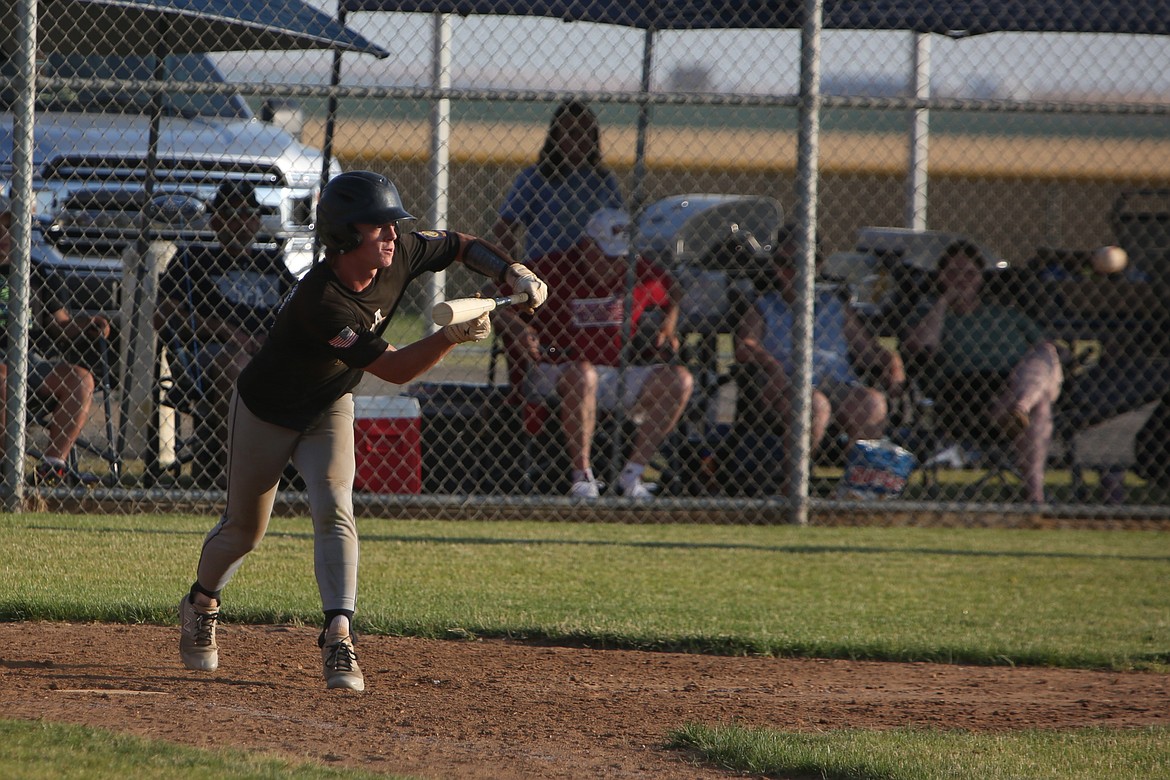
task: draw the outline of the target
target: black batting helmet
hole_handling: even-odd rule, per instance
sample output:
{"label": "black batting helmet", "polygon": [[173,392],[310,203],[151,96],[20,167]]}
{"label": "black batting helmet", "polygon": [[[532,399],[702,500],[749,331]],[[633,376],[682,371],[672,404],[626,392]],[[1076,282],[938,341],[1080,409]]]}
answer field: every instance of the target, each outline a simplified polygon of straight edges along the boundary
{"label": "black batting helmet", "polygon": [[394,184],[384,176],[370,171],[354,171],[341,174],[329,181],[323,189],[318,203],[316,215],[316,229],[321,245],[330,251],[341,252],[351,251],[360,245],[360,236],[352,226],[357,223],[381,225],[404,219],[415,219],[403,208],[400,196]]}

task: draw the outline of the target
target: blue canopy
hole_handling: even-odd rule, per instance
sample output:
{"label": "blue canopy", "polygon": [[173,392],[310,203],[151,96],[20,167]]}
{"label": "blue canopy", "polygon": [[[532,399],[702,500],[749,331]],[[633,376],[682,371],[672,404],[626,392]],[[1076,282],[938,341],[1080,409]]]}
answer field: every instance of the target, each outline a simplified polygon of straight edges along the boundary
{"label": "blue canopy", "polygon": [[[1059,32],[1170,35],[1170,0],[1016,0],[1012,2],[941,0],[824,0],[823,27],[829,29],[905,30],[959,37],[996,32]],[[804,13],[804,0],[661,0],[638,3],[627,0],[343,0],[342,6],[346,11],[408,12],[491,15],[536,16],[658,30],[686,30],[748,28],[780,29],[801,27]]]}
{"label": "blue canopy", "polygon": [[[299,0],[272,2],[265,0],[39,0],[37,46],[43,52],[115,55],[151,55],[159,52],[174,53],[214,51],[330,49],[387,56],[387,52],[317,8]],[[0,6],[0,47],[13,52],[16,44],[11,38],[20,27],[15,0],[5,0]]]}

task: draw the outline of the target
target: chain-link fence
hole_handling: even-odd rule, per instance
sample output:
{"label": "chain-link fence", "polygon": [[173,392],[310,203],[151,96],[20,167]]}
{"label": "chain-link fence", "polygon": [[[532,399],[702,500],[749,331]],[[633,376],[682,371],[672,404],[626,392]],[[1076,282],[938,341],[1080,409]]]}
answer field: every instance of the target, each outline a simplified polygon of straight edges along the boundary
{"label": "chain-link fence", "polygon": [[[639,518],[766,522],[798,518],[808,496],[814,512],[955,513],[964,521],[1031,513],[1160,517],[1167,513],[1170,248],[1170,43],[1160,35],[1004,33],[959,37],[879,30],[800,30],[800,23],[699,16],[689,29],[648,29],[631,15],[606,24],[525,17],[522,6],[463,16],[397,13],[354,2],[340,26],[291,43],[207,27],[142,46],[118,45],[119,30],[153,30],[164,21],[96,1],[74,0],[75,25],[41,23],[35,69],[8,38],[0,78],[7,138],[20,138],[23,76],[34,73],[32,163],[10,142],[1,175],[20,215],[20,182],[31,181],[31,252],[9,242],[9,257],[28,258],[32,298],[28,355],[28,493],[76,505],[131,512],[221,499],[225,478],[226,405],[235,376],[261,341],[276,303],[317,257],[312,220],[322,180],[343,170],[372,169],[394,181],[419,230],[450,229],[495,240],[551,282],[551,301],[533,317],[501,307],[491,341],[462,346],[418,381],[400,388],[367,376],[356,390],[357,501],[372,511]],[[459,264],[410,286],[384,337],[400,347],[429,333],[435,301],[498,291]],[[296,507],[304,484],[290,467],[282,494]],[[241,16],[265,17],[264,5],[241,3]],[[1046,28],[1079,29],[1079,16]],[[1160,12],[1134,4],[1134,20]]]}

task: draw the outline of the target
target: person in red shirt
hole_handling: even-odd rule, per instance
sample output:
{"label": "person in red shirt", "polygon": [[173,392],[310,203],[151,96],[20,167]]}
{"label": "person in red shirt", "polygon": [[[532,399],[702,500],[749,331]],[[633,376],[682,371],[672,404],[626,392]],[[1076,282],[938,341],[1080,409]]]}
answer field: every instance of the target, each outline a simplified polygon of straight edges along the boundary
{"label": "person in red shirt", "polygon": [[668,271],[644,258],[636,258],[636,280],[631,317],[634,330],[646,334],[646,349],[623,372],[620,367],[630,245],[628,213],[608,208],[594,212],[581,239],[566,251],[547,254],[531,262],[531,269],[550,286],[550,300],[532,316],[505,307],[497,310],[497,324],[513,359],[516,375],[528,400],[557,400],[572,471],[571,498],[597,499],[603,487],[592,471],[591,448],[599,409],[609,411],[617,409],[619,386],[623,391],[622,403],[630,420],[638,425],[629,458],[619,475],[617,489],[621,495],[638,499],[652,498],[652,488],[641,480],[647,463],[675,427],[692,392],[693,380],[687,368],[666,361],[678,349],[677,322],[682,291]]}

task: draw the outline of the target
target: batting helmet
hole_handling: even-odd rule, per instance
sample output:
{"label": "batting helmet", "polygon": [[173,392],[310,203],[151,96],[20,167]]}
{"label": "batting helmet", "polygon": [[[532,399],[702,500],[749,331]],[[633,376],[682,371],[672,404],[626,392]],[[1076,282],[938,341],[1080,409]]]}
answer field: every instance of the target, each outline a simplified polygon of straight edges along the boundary
{"label": "batting helmet", "polygon": [[329,181],[323,189],[318,203],[316,215],[316,231],[322,245],[328,250],[339,252],[351,251],[361,244],[360,234],[351,226],[358,223],[381,225],[404,219],[415,219],[403,208],[400,196],[394,184],[384,176],[370,171],[354,171],[341,174]]}

